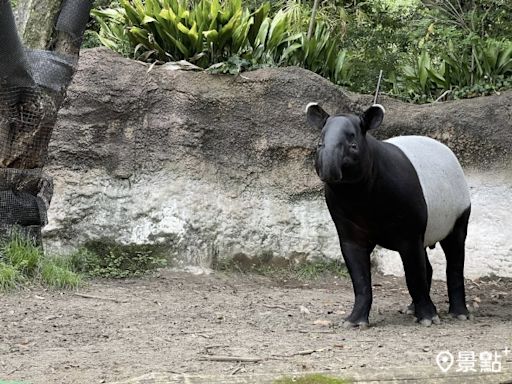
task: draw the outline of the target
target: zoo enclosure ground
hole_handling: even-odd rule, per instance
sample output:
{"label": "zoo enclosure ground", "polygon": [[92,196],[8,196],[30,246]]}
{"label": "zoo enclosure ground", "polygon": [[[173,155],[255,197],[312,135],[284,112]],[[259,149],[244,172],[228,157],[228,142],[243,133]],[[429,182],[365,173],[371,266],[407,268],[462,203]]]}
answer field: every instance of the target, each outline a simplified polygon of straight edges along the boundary
{"label": "zoo enclosure ground", "polygon": [[[61,292],[34,288],[0,296],[0,380],[16,380],[34,384],[91,383],[109,383],[156,372],[171,374],[209,374],[213,375],[272,374],[319,371],[348,372],[367,369],[392,368],[436,367],[435,359],[439,351],[447,350],[454,354],[465,351],[497,353],[501,355],[502,371],[512,373],[512,355],[502,354],[505,348],[512,348],[512,282],[504,280],[467,281],[468,301],[475,311],[475,320],[462,322],[447,317],[447,296],[444,282],[433,281],[432,296],[443,320],[441,325],[426,328],[414,323],[412,317],[398,312],[410,301],[403,278],[376,275],[374,279],[374,303],[370,319],[373,326],[366,330],[345,329],[336,325],[351,308],[353,297],[350,279],[329,277],[309,281],[285,280],[246,274],[216,272],[210,275],[195,275],[163,269],[151,276],[138,279],[114,280],[94,280],[77,291]],[[226,356],[247,358],[247,362],[227,361],[213,361]]]}

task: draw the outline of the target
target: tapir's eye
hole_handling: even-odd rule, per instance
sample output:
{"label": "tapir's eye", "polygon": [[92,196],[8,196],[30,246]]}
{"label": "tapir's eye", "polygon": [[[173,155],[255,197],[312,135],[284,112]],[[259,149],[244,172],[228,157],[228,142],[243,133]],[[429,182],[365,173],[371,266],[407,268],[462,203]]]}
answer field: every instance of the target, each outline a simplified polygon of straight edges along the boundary
{"label": "tapir's eye", "polygon": [[346,136],[349,141],[350,141],[354,140],[355,136],[355,133],[351,132],[348,132]]}
{"label": "tapir's eye", "polygon": [[350,148],[356,150],[358,149],[358,147],[357,143],[353,142],[352,144],[351,142]]}

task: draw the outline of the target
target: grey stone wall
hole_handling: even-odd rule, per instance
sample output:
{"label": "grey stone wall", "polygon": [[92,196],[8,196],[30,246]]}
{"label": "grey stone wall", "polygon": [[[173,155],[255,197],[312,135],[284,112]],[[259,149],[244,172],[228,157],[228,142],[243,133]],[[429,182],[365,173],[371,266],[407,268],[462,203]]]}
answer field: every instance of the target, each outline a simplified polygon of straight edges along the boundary
{"label": "grey stone wall", "polygon": [[[208,266],[217,259],[235,257],[296,258],[341,257],[337,238],[322,197],[322,187],[313,170],[313,155],[319,133],[305,124],[304,108],[311,101],[319,102],[330,112],[360,111],[370,105],[371,97],[351,94],[310,72],[296,68],[264,69],[238,76],[211,75],[203,72],[171,71],[162,66],[150,69],[144,64],[122,58],[104,49],[83,51],[79,70],[69,91],[50,145],[50,159],[47,171],[55,177],[55,192],[45,233],[47,246],[60,249],[71,248],[91,239],[108,239],[114,242],[164,245],[175,264]],[[512,277],[512,226],[509,218],[512,177],[510,170],[512,141],[510,93],[466,101],[420,106],[381,99],[387,110],[385,125],[375,134],[380,138],[401,134],[428,134],[450,145],[460,157],[467,171],[472,192],[474,212],[468,242],[468,275],[473,276],[494,273]],[[374,258],[382,272],[401,273],[398,256],[382,253]],[[434,254],[437,271],[444,269],[442,256]]]}

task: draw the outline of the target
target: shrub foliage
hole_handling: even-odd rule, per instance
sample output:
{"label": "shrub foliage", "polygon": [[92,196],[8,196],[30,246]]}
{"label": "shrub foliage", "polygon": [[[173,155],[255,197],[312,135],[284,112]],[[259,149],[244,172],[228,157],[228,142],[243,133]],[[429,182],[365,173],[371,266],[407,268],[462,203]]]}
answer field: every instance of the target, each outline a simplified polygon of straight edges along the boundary
{"label": "shrub foliage", "polygon": [[92,13],[96,21],[95,30],[89,32],[88,44],[96,41],[127,56],[150,62],[186,60],[211,71],[235,73],[265,66],[301,66],[358,92],[373,93],[379,71],[384,70],[385,78],[382,88],[384,93],[415,102],[426,102],[442,99],[469,97],[491,94],[512,87],[512,3],[508,0],[384,0],[347,2],[338,0],[322,1],[317,15],[315,32],[309,38],[306,33],[310,20],[313,0],[282,0],[270,2],[258,0],[120,0],[111,2],[102,1]]}
{"label": "shrub foliage", "polygon": [[102,44],[120,53],[145,61],[173,61],[186,60],[195,64],[202,68],[222,72],[267,66],[297,65],[317,72],[340,84],[348,74],[348,63],[346,53],[323,22],[318,23],[315,34],[308,38],[305,32],[295,30],[292,26],[292,9],[283,9],[273,12],[269,2],[265,2],[253,10],[243,4],[241,0],[202,0],[194,2],[183,0],[121,0],[119,7],[94,10],[92,14],[100,27],[96,35]]}

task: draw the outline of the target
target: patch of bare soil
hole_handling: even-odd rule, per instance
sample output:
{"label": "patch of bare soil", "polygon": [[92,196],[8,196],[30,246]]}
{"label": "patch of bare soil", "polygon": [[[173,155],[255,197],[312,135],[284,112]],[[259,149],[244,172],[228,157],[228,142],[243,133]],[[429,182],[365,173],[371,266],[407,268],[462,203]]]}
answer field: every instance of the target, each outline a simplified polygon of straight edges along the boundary
{"label": "patch of bare soil", "polygon": [[[499,353],[502,371],[512,370],[512,355],[502,351],[512,347],[512,283],[508,281],[467,282],[467,292],[470,305],[476,307],[474,320],[463,322],[447,317],[447,296],[444,282],[433,282],[433,298],[443,320],[441,324],[426,328],[414,323],[412,317],[399,312],[410,300],[402,278],[374,276],[374,303],[371,317],[372,327],[366,330],[345,329],[337,325],[351,308],[353,297],[350,280],[331,278],[308,283],[279,281],[260,276],[218,273],[200,276],[163,270],[150,278],[117,281],[94,281],[76,292],[56,292],[37,289],[2,295],[0,301],[0,380],[13,380],[37,384],[88,383],[106,383],[144,375],[151,372],[234,375],[246,373],[271,373],[321,371],[349,372],[354,369],[399,367],[436,366],[435,358],[440,351],[449,350],[457,360],[459,352],[472,351],[478,360],[479,354],[486,351]],[[456,370],[457,361],[451,369]],[[476,360],[475,369],[480,369]]]}

